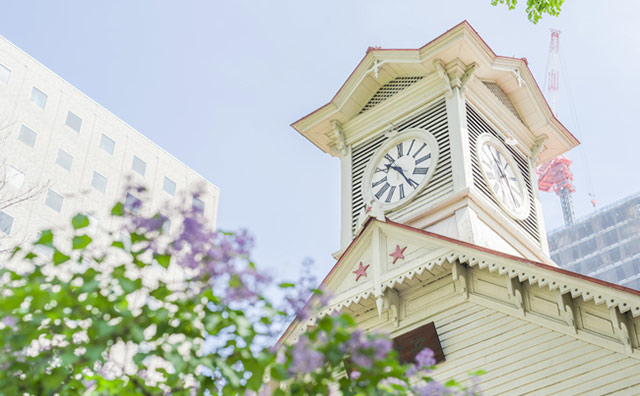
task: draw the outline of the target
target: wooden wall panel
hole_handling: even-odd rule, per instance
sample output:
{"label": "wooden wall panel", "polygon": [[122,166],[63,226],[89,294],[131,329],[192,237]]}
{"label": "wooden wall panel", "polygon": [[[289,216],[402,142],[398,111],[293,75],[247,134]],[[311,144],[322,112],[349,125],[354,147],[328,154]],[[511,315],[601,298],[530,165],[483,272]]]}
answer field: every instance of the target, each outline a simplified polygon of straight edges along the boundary
{"label": "wooden wall panel", "polygon": [[[437,365],[436,378],[443,380],[454,378],[464,381],[468,372],[483,369],[488,373],[483,376],[482,387],[486,395],[562,395],[587,394],[600,395],[618,391],[622,394],[636,394],[631,389],[640,389],[640,360],[552,330],[523,319],[469,302],[465,302],[431,316],[426,309],[424,321],[434,321],[440,338],[446,361]],[[600,312],[589,305],[583,312],[588,310],[600,320],[604,320]],[[602,327],[600,322],[588,325]]]}

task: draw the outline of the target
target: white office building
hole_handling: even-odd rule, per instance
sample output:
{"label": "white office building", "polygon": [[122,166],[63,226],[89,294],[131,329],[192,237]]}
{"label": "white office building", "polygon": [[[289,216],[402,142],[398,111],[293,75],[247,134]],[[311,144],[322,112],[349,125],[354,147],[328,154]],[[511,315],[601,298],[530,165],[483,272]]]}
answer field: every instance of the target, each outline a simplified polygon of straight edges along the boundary
{"label": "white office building", "polygon": [[[122,196],[128,177],[148,188],[153,206],[158,208],[172,200],[193,206],[202,212],[213,229],[215,225],[220,189],[211,183],[24,52],[0,36],[0,156],[2,167],[2,182],[0,189],[0,241],[19,241],[32,238],[43,228],[66,229],[72,215],[81,212],[89,214],[93,223],[107,225],[109,208]],[[197,198],[187,196],[197,185],[204,193]],[[26,195],[30,198],[12,205],[10,200],[19,200]],[[28,191],[40,191],[31,197]]]}

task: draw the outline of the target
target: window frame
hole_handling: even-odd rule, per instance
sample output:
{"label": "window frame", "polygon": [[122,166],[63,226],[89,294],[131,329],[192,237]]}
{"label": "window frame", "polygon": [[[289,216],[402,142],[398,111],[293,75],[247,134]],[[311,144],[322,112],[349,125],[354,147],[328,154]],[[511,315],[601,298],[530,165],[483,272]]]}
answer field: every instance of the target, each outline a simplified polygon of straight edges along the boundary
{"label": "window frame", "polygon": [[[59,147],[56,155],[56,159],[55,163],[66,171],[71,172],[71,170],[73,166],[73,161],[74,159],[72,155],[66,151]],[[67,155],[70,159],[69,168],[68,168],[64,166],[59,162],[57,161],[61,158],[60,157],[61,152]]]}
{"label": "window frame", "polygon": [[[146,173],[147,162],[142,159],[136,155],[133,155],[132,163],[131,168],[133,171],[144,177],[145,177]],[[141,163],[143,167],[142,172],[141,172],[137,169],[136,168],[136,159],[140,163]]]}
{"label": "window frame", "polygon": [[[170,178],[166,176],[164,176],[163,180],[162,189],[167,193],[172,196],[175,196],[177,188],[177,183],[173,180]],[[170,191],[165,188],[168,182],[172,184],[172,191]]]}
{"label": "window frame", "polygon": [[[112,156],[114,155],[115,149],[115,145],[116,143],[114,139],[103,133],[102,132],[101,137],[99,143],[99,148],[108,154]],[[103,145],[104,140],[105,141],[111,142],[110,151],[106,149]]]}
{"label": "window frame", "polygon": [[[108,178],[100,173],[94,170],[92,176],[91,184],[93,188],[94,188],[98,191],[104,193],[102,194],[106,194],[108,183]],[[94,183],[96,180],[100,181],[100,183],[103,179],[104,181],[103,189],[102,189]]]}
{"label": "window frame", "polygon": [[[59,213],[62,213],[63,205],[64,201],[64,197],[60,194],[49,188],[46,195],[45,201],[45,205],[51,209]],[[50,200],[51,197],[57,199],[59,196],[60,200],[60,201],[59,205],[53,205],[53,204]],[[59,206],[59,209],[56,208]]]}
{"label": "window frame", "polygon": [[[48,97],[48,95],[44,92],[35,86],[33,86],[32,89],[31,94],[29,98],[29,102],[33,104],[40,109],[44,111],[45,108],[47,103]],[[41,107],[38,102],[34,99],[34,94],[35,94],[37,93],[41,94],[44,98],[44,102],[43,103]]]}
{"label": "window frame", "polygon": [[[74,131],[78,133],[80,133],[82,128],[83,119],[81,117],[74,113],[70,110],[69,109],[65,120],[65,125],[67,126]],[[69,124],[70,115],[72,117],[78,118],[76,119],[79,120],[79,125],[77,130],[73,125]]]}
{"label": "window frame", "polygon": [[[29,147],[34,148],[35,148],[37,142],[38,134],[37,132],[23,123],[20,128],[18,135],[18,140],[19,140],[23,143]],[[33,133],[34,136],[33,141],[33,145],[28,142],[22,139],[23,133],[24,132],[29,132]]]}

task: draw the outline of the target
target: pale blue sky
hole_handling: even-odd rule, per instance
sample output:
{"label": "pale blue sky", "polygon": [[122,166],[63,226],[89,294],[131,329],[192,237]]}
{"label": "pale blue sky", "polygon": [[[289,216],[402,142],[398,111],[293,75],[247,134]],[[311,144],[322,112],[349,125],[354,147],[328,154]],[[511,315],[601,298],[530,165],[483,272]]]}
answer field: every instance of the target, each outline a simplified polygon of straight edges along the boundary
{"label": "pale blue sky", "polygon": [[[578,192],[573,196],[578,217],[591,211],[588,192],[593,192],[602,205],[640,190],[640,167],[637,163],[640,130],[634,122],[640,109],[636,95],[640,86],[640,32],[637,19],[640,9],[639,1],[567,0],[560,18],[545,17],[537,26],[528,22],[522,9],[510,12],[504,7],[491,7],[490,0],[432,1],[206,1],[16,1],[0,0],[0,34],[11,41],[221,188],[218,226],[225,229],[249,228],[257,238],[256,258],[260,266],[273,268],[281,275],[292,276],[306,255],[317,262],[317,274],[323,276],[333,263],[330,253],[339,247],[339,161],[323,153],[289,127],[290,123],[328,102],[370,46],[417,48],[466,18],[498,55],[527,57],[534,75],[542,85],[548,51],[550,26],[561,30],[561,53],[565,66],[561,76],[560,119],[584,144],[572,154]],[[563,223],[556,195],[542,194],[546,223],[551,229]],[[577,118],[570,115],[569,85]]]}

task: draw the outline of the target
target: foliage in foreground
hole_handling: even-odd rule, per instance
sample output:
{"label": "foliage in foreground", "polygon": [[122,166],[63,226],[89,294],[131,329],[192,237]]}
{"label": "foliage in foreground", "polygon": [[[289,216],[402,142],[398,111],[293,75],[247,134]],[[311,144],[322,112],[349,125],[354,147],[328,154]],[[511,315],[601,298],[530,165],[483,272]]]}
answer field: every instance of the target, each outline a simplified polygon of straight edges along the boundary
{"label": "foliage in foreground", "polygon": [[387,335],[361,333],[348,315],[324,316],[292,345],[273,346],[273,341],[293,315],[307,316],[309,289],[288,283],[279,285],[287,294],[286,304],[277,307],[264,293],[271,281],[257,270],[250,258],[252,241],[246,232],[228,233],[210,231],[196,212],[175,208],[163,208],[176,226],[175,232],[167,233],[167,216],[146,212],[139,201],[129,205],[117,204],[112,211],[116,227],[113,231],[100,230],[91,236],[88,217],[79,214],[72,219],[73,235],[58,247],[60,240],[50,231],[43,231],[33,247],[15,248],[11,259],[0,263],[0,395],[201,395],[320,395],[335,394],[337,386],[343,395],[405,395],[478,394],[475,382],[467,389],[454,381],[443,384],[432,379],[433,353],[427,349],[418,354],[415,364],[401,365]]}
{"label": "foliage in foreground", "polygon": [[[527,0],[527,6],[526,10],[529,21],[535,24],[541,19],[544,14],[557,17],[565,0]],[[518,0],[491,0],[492,5],[505,4],[511,11],[515,8]]]}

